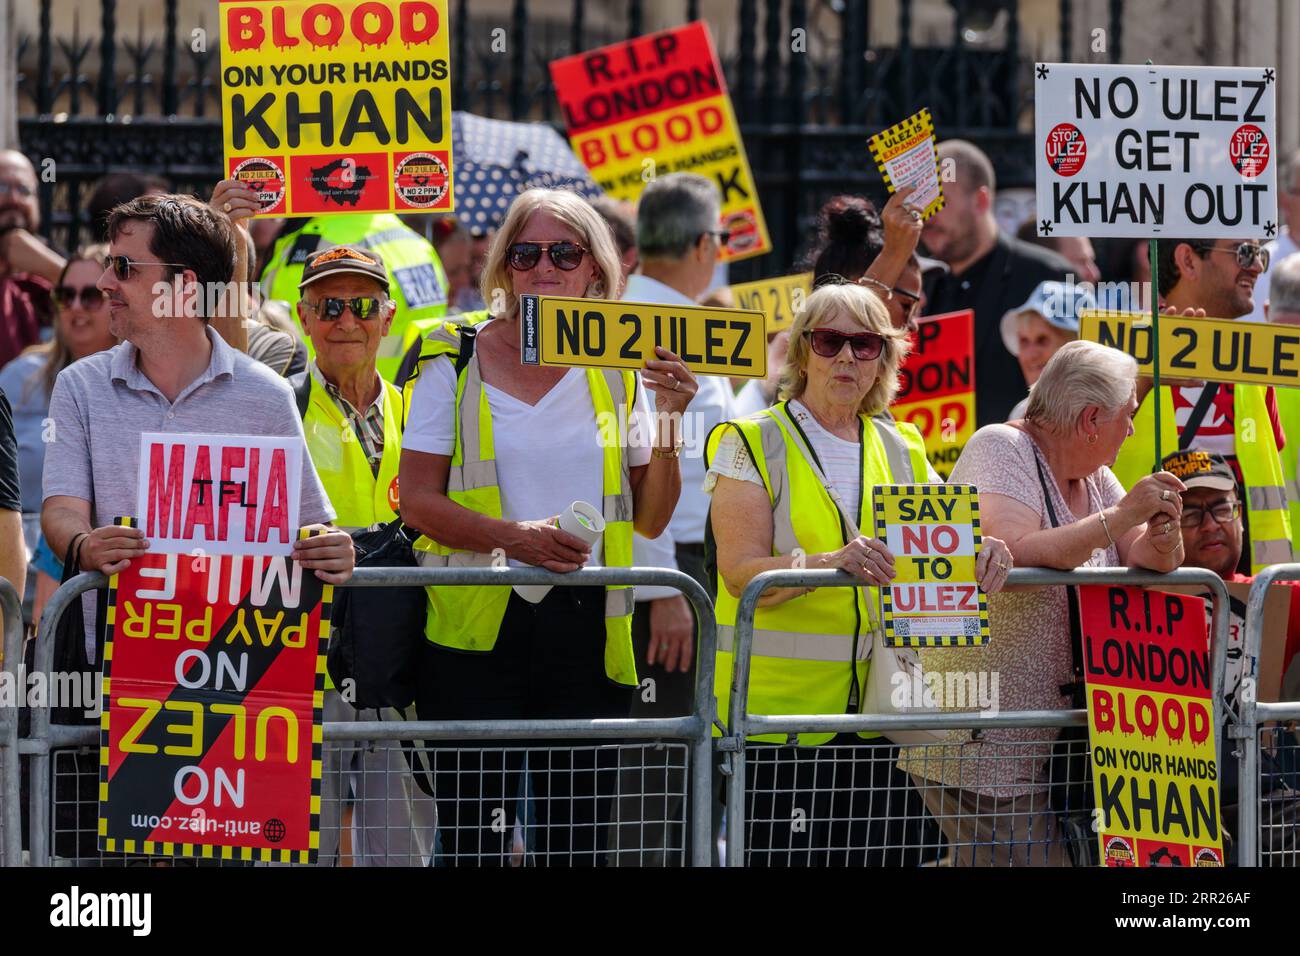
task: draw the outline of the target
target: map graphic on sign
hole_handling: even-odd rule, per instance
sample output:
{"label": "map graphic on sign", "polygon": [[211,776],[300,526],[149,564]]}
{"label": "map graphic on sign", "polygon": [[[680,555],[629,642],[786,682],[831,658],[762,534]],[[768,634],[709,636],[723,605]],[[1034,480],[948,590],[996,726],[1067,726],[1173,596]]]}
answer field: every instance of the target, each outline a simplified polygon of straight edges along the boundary
{"label": "map graphic on sign", "polygon": [[324,677],[332,588],[289,558],[256,556],[196,557],[150,552],[110,579],[104,661],[99,814],[99,845],[104,851],[303,863],[313,862],[318,845]]}
{"label": "map graphic on sign", "polygon": [[982,542],[977,489],[972,485],[962,484],[876,485],[873,490],[875,536],[884,542],[893,555],[897,574],[891,585],[880,589],[885,646],[897,647],[932,647],[981,646],[989,641],[987,597],[976,583],[975,564]]}
{"label": "map graphic on sign", "polygon": [[1276,70],[1268,67],[1200,67],[1038,63],[1035,70],[1036,215],[1039,236],[1271,238],[1278,236],[1276,137]]}
{"label": "map graphic on sign", "polygon": [[1223,866],[1217,751],[1205,602],[1201,598],[1115,585],[1093,585],[1079,587],[1081,628],[1095,802],[1100,821],[1099,838],[1102,866]]}

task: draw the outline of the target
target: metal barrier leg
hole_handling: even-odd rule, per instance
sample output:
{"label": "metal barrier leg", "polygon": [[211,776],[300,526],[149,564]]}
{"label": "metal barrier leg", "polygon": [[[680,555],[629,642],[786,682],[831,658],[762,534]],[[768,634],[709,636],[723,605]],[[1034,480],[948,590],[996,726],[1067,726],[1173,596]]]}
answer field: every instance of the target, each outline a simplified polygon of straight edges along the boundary
{"label": "metal barrier leg", "polygon": [[14,706],[0,711],[0,866],[18,866],[21,861],[22,832],[21,827],[21,771],[18,750],[18,705],[27,692],[19,678],[22,668],[22,646],[23,624],[20,599],[11,583],[0,577],[0,606],[4,619],[3,647],[5,679],[10,681],[15,694]]}

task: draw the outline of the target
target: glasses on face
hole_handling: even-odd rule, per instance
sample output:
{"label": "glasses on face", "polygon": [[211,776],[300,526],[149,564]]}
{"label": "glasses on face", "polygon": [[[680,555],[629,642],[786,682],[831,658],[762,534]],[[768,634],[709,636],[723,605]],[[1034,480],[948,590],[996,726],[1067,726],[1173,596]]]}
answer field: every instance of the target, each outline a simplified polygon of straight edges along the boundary
{"label": "glasses on face", "polygon": [[1216,246],[1206,247],[1204,251],[1231,254],[1235,256],[1237,265],[1243,269],[1249,269],[1258,260],[1261,271],[1266,271],[1270,261],[1270,252],[1256,243],[1244,242],[1232,248],[1224,248]]}
{"label": "glasses on face", "polygon": [[56,304],[61,307],[70,307],[79,301],[83,308],[90,310],[99,308],[103,303],[105,297],[103,292],[95,286],[84,286],[79,289],[68,286],[58,286],[53,291],[53,297]]}
{"label": "glasses on face", "polygon": [[818,328],[804,331],[809,336],[812,350],[818,355],[824,358],[835,358],[840,354],[845,343],[849,343],[855,359],[863,361],[874,360],[880,356],[884,341],[883,336],[873,332],[847,334],[834,329]]}
{"label": "glasses on face", "polygon": [[350,309],[355,317],[360,320],[364,320],[374,317],[378,314],[381,303],[377,297],[363,297],[343,298],[327,297],[315,303],[306,302],[307,306],[317,313],[320,318],[326,321],[336,321],[342,316],[345,308]]}
{"label": "glasses on face", "polygon": [[1213,520],[1219,524],[1227,524],[1236,519],[1240,513],[1240,502],[1219,501],[1209,508],[1183,506],[1179,525],[1185,529],[1194,529],[1200,526],[1206,513],[1209,513]]}
{"label": "glasses on face", "polygon": [[709,235],[715,237],[721,247],[726,248],[729,244],[732,233],[730,230],[709,230],[701,235]]}
{"label": "glasses on face", "polygon": [[0,198],[5,198],[14,195],[22,199],[30,198],[34,194],[34,190],[29,186],[23,183],[15,183],[0,181]]}
{"label": "glasses on face", "polygon": [[131,276],[131,269],[141,266],[163,266],[184,269],[188,267],[183,264],[167,262],[154,262],[133,260],[124,255],[110,255],[104,257],[103,264],[105,269],[111,269],[118,280],[127,281]]}
{"label": "glasses on face", "polygon": [[531,271],[539,262],[543,252],[547,252],[553,265],[563,271],[572,271],[579,266],[587,250],[577,243],[566,240],[551,242],[517,242],[508,247],[507,258],[509,266],[516,271]]}

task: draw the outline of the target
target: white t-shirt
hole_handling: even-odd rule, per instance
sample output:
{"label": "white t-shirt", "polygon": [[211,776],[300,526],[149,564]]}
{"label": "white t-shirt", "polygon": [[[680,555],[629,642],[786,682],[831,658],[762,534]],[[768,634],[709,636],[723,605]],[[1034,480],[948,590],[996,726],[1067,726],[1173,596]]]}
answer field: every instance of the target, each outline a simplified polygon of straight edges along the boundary
{"label": "white t-shirt", "polygon": [[[562,513],[573,501],[584,500],[600,508],[603,500],[603,451],[599,443],[599,431],[584,369],[573,368],[533,406],[485,382],[492,423],[503,519],[513,521],[544,519]],[[436,359],[426,362],[412,391],[411,408],[402,442],[406,450],[451,456],[455,447],[455,375],[453,362]],[[648,401],[638,376],[637,397],[630,433],[652,436],[629,448],[629,467],[649,464],[653,439]],[[588,567],[600,566],[600,552],[594,548]],[[526,566],[512,559],[511,566]]]}

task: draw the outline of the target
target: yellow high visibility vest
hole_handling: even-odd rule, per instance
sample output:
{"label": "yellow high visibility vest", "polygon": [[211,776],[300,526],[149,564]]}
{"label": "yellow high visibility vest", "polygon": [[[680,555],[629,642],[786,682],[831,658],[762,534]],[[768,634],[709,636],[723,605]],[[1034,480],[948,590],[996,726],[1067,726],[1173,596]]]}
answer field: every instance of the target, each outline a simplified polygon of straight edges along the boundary
{"label": "yellow high visibility vest", "polygon": [[403,357],[394,383],[401,390],[406,409],[410,408],[411,394],[424,362],[438,355],[446,354],[445,345],[431,340],[427,336],[445,323],[464,326],[482,323],[491,318],[490,312],[486,309],[456,314],[443,319],[418,320],[409,324],[404,338]]}
{"label": "yellow high visibility vest", "polygon": [[1275,388],[1279,416],[1287,444],[1280,453],[1280,457],[1287,499],[1292,538],[1293,552],[1300,553],[1300,483],[1297,479],[1297,466],[1300,462],[1300,389],[1290,388]]}
{"label": "yellow high visibility vest", "polygon": [[[759,607],[755,616],[748,711],[757,715],[855,713],[863,697],[876,615],[878,588],[821,587],[775,606]],[[792,436],[799,430],[786,401],[748,417],[715,426],[707,441],[706,460],[711,460],[727,427],[738,430],[763,480],[771,502],[774,528],[772,555],[788,555],[798,548],[808,555],[837,550],[848,543],[848,533],[836,506]],[[864,534],[873,526],[870,492],[873,485],[911,482],[928,476],[926,451],[920,433],[911,424],[894,422],[892,418],[859,416],[862,441],[862,490],[855,516]],[[715,685],[720,717],[727,721],[734,654],[734,632],[739,601],[729,593],[719,572],[715,608],[718,633]],[[799,744],[823,744],[835,736],[829,733],[799,734]],[[756,740],[784,742],[783,734],[756,736]]]}
{"label": "yellow high visibility vest", "polygon": [[313,344],[302,332],[296,306],[300,296],[298,287],[306,261],[319,248],[348,244],[375,251],[382,257],[389,276],[389,294],[396,304],[394,320],[389,332],[382,340],[376,364],[380,375],[389,382],[393,380],[402,356],[407,326],[412,322],[443,317],[446,312],[447,279],[439,258],[431,243],[403,223],[396,215],[359,213],[313,217],[300,229],[277,240],[269,256],[261,278],[262,293],[267,298],[286,301],[310,356],[314,356]]}
{"label": "yellow high visibility vest", "polygon": [[[1267,566],[1292,561],[1292,528],[1284,485],[1283,469],[1266,404],[1266,387],[1238,383],[1233,386],[1234,404],[1234,449],[1241,471],[1251,547],[1251,574],[1257,574]],[[1136,482],[1151,472],[1154,461],[1154,403],[1149,392],[1144,398],[1134,419],[1135,434],[1125,441],[1112,470],[1125,489],[1131,489]],[[1160,390],[1161,414],[1161,451],[1166,454],[1178,450],[1178,435],[1170,387],[1162,386]]]}
{"label": "yellow high visibility vest", "polygon": [[[630,421],[636,394],[636,375],[630,371],[588,369],[586,374],[597,422],[601,425],[603,453],[603,513],[606,523],[602,548],[605,567],[630,567],[632,562],[633,502],[625,436],[608,431],[620,429],[618,408],[625,407],[624,421]],[[502,514],[491,413],[475,353],[458,372],[456,398],[457,437],[448,475],[447,496],[462,507],[499,519]],[[464,651],[490,652],[496,643],[511,591],[507,586],[476,587],[443,586],[426,588],[429,608],[425,635],[430,642]],[[633,588],[625,586],[606,587],[604,663],[607,677],[618,684],[633,686],[638,683],[631,634]],[[449,548],[423,536],[414,545],[419,562],[426,567],[491,566],[494,556]],[[454,361],[460,353],[461,332],[469,326],[446,322],[425,339],[429,359],[444,354]]]}

